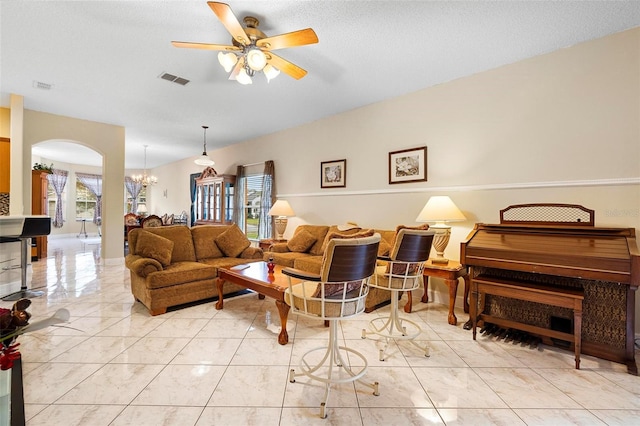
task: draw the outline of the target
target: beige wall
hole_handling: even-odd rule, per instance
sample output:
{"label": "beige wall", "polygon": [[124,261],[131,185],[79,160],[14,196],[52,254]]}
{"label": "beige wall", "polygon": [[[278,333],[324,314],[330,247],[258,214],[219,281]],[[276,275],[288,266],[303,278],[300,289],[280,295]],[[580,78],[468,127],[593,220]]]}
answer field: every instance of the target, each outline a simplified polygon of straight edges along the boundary
{"label": "beige wall", "polygon": [[23,171],[26,184],[23,188],[25,200],[30,200],[30,184],[31,146],[48,140],[57,139],[78,143],[96,151],[103,156],[103,202],[102,229],[103,230],[102,257],[106,263],[122,263],[123,254],[122,237],[122,222],[124,191],[124,148],[125,132],[123,127],[72,118],[28,110],[24,110],[24,150],[29,161]]}
{"label": "beige wall", "polygon": [[[500,209],[512,204],[536,202],[576,203],[595,210],[597,226],[631,227],[640,233],[640,48],[640,29],[634,29],[368,106],[226,148],[210,151],[219,173],[235,173],[236,165],[275,159],[277,195],[289,200],[298,217],[291,218],[285,236],[289,236],[300,223],[335,224],[353,220],[362,226],[391,229],[400,224],[414,224],[417,214],[431,195],[448,194],[467,216],[467,222],[453,223],[452,238],[445,255],[458,260],[460,243],[477,222],[498,223]],[[152,210],[174,212],[179,205],[189,207],[188,174],[200,170],[188,159],[152,170],[159,180],[150,203]],[[388,185],[388,152],[420,146],[428,146],[428,182]],[[347,158],[347,187],[343,189],[320,189],[320,162]],[[446,290],[443,283],[435,282],[436,299],[446,303]],[[165,187],[168,191],[167,199],[162,196]]]}

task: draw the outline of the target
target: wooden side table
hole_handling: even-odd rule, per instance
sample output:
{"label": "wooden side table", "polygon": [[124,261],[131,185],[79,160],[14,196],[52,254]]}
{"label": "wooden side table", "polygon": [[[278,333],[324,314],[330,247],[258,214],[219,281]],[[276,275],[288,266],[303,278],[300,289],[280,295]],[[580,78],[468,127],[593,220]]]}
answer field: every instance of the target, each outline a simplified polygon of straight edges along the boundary
{"label": "wooden side table", "polygon": [[285,243],[289,240],[285,239],[262,239],[260,240],[259,241],[259,248],[263,249],[265,251],[269,249],[272,244],[281,243]]}
{"label": "wooden side table", "polygon": [[[449,287],[449,306],[448,323],[452,325],[457,325],[457,318],[455,315],[454,310],[459,278],[462,277],[465,283],[464,294],[464,312],[468,314],[469,310],[468,296],[470,287],[470,282],[467,267],[461,264],[457,261],[451,260],[446,264],[433,264],[430,258],[426,263],[423,271],[424,283],[424,292],[421,301],[427,304],[428,300],[428,291],[429,277],[433,277],[442,278]],[[411,313],[411,294],[409,293],[409,300],[404,309],[406,313]]]}

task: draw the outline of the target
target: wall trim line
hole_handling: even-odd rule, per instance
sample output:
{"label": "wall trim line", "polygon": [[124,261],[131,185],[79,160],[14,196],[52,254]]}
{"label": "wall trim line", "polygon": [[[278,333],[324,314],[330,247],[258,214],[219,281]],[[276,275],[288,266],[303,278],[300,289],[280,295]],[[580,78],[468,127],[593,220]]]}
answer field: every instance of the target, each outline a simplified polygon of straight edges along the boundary
{"label": "wall trim line", "polygon": [[496,184],[453,186],[429,187],[417,187],[402,189],[378,189],[354,191],[330,191],[303,193],[278,193],[276,197],[281,198],[340,196],[366,195],[387,194],[413,193],[454,192],[466,192],[500,190],[551,188],[557,187],[564,188],[578,187],[601,186],[640,185],[640,177],[626,178],[601,179],[587,180],[559,181],[516,183]]}

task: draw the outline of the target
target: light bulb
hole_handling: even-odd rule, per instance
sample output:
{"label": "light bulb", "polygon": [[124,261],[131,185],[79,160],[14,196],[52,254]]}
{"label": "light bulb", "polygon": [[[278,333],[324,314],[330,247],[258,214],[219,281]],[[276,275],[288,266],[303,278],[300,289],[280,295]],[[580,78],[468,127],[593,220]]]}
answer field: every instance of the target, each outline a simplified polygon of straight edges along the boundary
{"label": "light bulb", "polygon": [[246,55],[246,59],[248,66],[252,69],[256,71],[260,71],[265,67],[266,63],[266,56],[261,50],[257,49],[250,49]]}

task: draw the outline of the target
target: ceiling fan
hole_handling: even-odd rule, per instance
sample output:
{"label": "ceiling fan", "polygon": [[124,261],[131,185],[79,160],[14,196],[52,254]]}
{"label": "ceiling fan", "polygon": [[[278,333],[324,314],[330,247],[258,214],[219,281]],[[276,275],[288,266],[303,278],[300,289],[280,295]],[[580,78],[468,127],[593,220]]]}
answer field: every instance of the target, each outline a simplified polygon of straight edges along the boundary
{"label": "ceiling fan", "polygon": [[252,84],[251,77],[261,70],[269,80],[276,77],[281,71],[296,79],[300,79],[306,75],[307,71],[273,53],[274,50],[317,43],[318,39],[316,33],[310,28],[274,36],[268,37],[258,28],[259,20],[251,16],[246,16],[243,20],[245,26],[243,27],[233,13],[228,4],[212,1],[207,3],[232,36],[232,45],[226,45],[203,43],[172,41],[173,46],[181,48],[190,48],[219,51],[218,60],[227,72],[231,72],[228,79],[237,81],[242,84]]}

